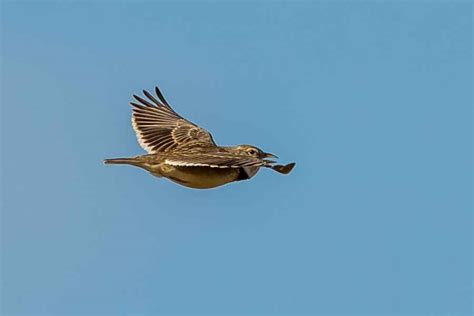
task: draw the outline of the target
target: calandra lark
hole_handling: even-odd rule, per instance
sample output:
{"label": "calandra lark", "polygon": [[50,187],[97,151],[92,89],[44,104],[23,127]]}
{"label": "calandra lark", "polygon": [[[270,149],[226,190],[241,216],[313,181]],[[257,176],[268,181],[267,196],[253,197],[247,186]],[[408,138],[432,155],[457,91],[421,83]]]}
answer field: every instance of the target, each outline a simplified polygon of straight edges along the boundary
{"label": "calandra lark", "polygon": [[243,145],[228,147],[217,146],[209,132],[185,119],[173,110],[167,102],[158,88],[155,87],[156,97],[144,90],[144,94],[148,100],[136,95],[133,96],[137,102],[130,103],[133,108],[132,125],[140,144],[149,154],[128,158],[105,159],[105,164],[126,164],[135,166],[145,169],[155,176],[167,178],[174,182],[190,188],[204,189],[217,187],[231,182],[250,179],[256,174],[261,167],[270,168],[282,174],[288,174],[296,164],[275,165],[275,161],[266,158],[278,158],[274,155],[264,152],[255,146]]}

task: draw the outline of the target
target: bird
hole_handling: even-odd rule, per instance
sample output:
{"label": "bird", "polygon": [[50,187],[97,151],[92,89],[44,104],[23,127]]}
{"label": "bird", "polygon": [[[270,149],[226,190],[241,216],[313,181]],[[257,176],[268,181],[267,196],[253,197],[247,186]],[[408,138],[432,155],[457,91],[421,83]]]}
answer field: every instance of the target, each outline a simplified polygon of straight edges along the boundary
{"label": "bird", "polygon": [[121,164],[130,165],[144,169],[156,177],[169,179],[173,182],[186,187],[196,189],[212,189],[233,182],[251,179],[255,176],[261,167],[269,168],[281,174],[289,174],[295,166],[295,162],[284,165],[276,164],[276,161],[270,159],[279,159],[273,154],[267,153],[255,146],[249,145],[227,146],[218,146],[209,132],[179,115],[169,104],[165,99],[159,88],[155,86],[155,95],[143,89],[144,98],[134,94],[134,99],[130,104],[132,108],[132,126],[136,134],[138,142],[147,154],[126,158],[113,158],[104,160],[104,164]]}

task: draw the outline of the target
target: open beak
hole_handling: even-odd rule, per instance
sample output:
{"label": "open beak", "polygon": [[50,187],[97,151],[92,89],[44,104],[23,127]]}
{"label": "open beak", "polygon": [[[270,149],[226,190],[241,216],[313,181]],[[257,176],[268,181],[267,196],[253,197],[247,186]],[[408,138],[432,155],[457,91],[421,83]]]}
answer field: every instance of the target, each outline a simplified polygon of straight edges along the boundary
{"label": "open beak", "polygon": [[265,153],[264,159],[265,158],[273,158],[277,159],[279,158],[275,155],[270,153]]}

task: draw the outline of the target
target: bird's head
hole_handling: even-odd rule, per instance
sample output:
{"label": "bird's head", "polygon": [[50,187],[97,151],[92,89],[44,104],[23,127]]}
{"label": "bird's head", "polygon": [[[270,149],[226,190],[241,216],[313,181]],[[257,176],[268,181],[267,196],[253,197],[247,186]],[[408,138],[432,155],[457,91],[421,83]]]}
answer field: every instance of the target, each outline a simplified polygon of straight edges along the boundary
{"label": "bird's head", "polygon": [[248,145],[240,145],[235,147],[235,149],[239,154],[246,155],[257,158],[261,159],[270,158],[279,158],[273,154],[264,152],[260,149],[254,146]]}
{"label": "bird's head", "polygon": [[240,145],[232,148],[240,155],[246,155],[260,159],[264,161],[263,167],[270,168],[282,174],[287,174],[291,172],[295,165],[295,163],[290,163],[286,165],[275,165],[276,161],[268,160],[266,158],[272,158],[279,159],[275,154],[267,153],[258,148],[254,146],[248,145]]}

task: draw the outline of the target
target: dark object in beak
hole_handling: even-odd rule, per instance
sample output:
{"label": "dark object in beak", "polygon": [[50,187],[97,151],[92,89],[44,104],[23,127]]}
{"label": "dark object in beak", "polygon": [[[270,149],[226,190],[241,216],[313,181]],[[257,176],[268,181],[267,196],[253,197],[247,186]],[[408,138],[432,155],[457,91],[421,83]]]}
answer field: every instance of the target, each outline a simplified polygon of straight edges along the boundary
{"label": "dark object in beak", "polygon": [[286,165],[277,165],[271,166],[272,169],[282,174],[287,174],[291,172],[295,165],[295,163],[294,162]]}
{"label": "dark object in beak", "polygon": [[264,153],[264,158],[273,158],[277,159],[279,158],[275,155],[270,153]]}

